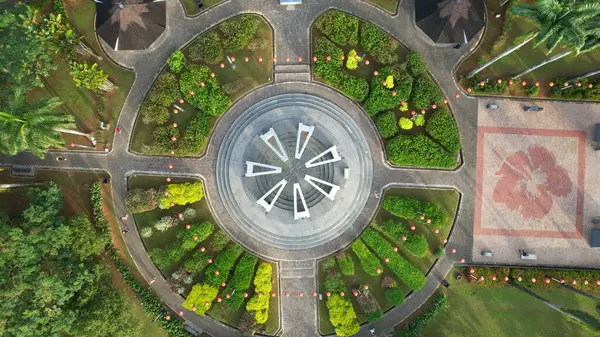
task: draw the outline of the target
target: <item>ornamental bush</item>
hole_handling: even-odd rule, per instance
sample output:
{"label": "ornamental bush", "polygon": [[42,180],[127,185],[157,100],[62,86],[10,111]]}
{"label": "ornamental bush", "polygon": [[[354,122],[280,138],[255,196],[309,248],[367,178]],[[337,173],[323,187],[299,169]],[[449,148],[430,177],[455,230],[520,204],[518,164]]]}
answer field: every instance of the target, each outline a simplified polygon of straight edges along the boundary
{"label": "ornamental bush", "polygon": [[383,138],[390,138],[397,134],[398,130],[398,126],[397,124],[395,115],[393,111],[387,111],[378,115],[375,122],[380,135]]}
{"label": "ornamental bush", "polygon": [[186,208],[183,213],[184,219],[186,219],[187,220],[195,217],[197,213],[195,209],[191,208]]}
{"label": "ornamental bush", "polygon": [[355,271],[354,266],[354,262],[352,259],[351,255],[347,253],[342,253],[337,256],[337,262],[339,266],[342,273],[342,274],[347,275],[353,275]]}
{"label": "ornamental bush", "polygon": [[214,252],[218,252],[222,250],[230,241],[229,236],[223,231],[219,229],[218,229],[216,233],[213,236],[211,240],[209,245],[211,250]]}
{"label": "ornamental bush", "polygon": [[407,57],[408,68],[414,77],[418,77],[423,74],[427,71],[427,68],[421,57],[419,53],[414,51],[409,51]]}
{"label": "ornamental bush", "polygon": [[143,124],[149,124],[153,123],[158,124],[163,124],[167,122],[170,116],[168,106],[163,106],[155,103],[149,102],[144,102],[140,108],[140,112]]}
{"label": "ornamental bush", "polygon": [[190,228],[185,230],[181,232],[177,235],[178,242],[184,250],[189,250],[195,248],[199,243],[203,241],[211,235],[214,229],[214,226],[211,222],[207,221],[206,222],[198,223],[191,224]]}
{"label": "ornamental bush", "polygon": [[226,294],[230,294],[231,297],[224,302],[228,312],[235,312],[240,308],[244,301],[243,292],[249,289],[254,275],[254,272],[257,261],[257,257],[245,251],[234,269],[233,275],[227,286],[223,292]]}
{"label": "ornamental bush", "polygon": [[418,127],[425,125],[425,118],[423,114],[417,114],[411,119],[413,122],[415,126],[420,126]]}
{"label": "ornamental bush", "polygon": [[170,56],[167,60],[167,64],[172,73],[179,73],[184,69],[186,61],[184,54],[179,50],[175,50]]}
{"label": "ornamental bush", "polygon": [[416,291],[422,289],[425,284],[425,277],[421,271],[403,258],[396,252],[394,252],[392,245],[373,229],[367,228],[361,235],[361,239],[380,259],[389,258],[388,268],[409,288]]}
{"label": "ornamental bush", "polygon": [[319,17],[316,21],[316,27],[326,36],[332,41],[340,45],[344,45],[348,44],[353,45],[358,45],[358,38],[359,20],[354,16],[338,11],[333,10],[327,12]]}
{"label": "ornamental bush", "polygon": [[383,270],[380,260],[373,254],[361,240],[356,240],[352,243],[351,247],[354,252],[358,258],[361,265],[364,271],[368,274],[372,276],[380,275],[377,273],[377,269]]}
{"label": "ornamental bush", "polygon": [[200,250],[196,250],[184,263],[184,266],[186,271],[191,274],[195,274],[200,272],[208,266],[208,260],[209,256],[207,252],[201,252]]}
{"label": "ornamental bush", "polygon": [[[401,72],[397,67],[386,67],[378,70],[378,76],[373,76],[371,80],[370,93],[364,104],[365,111],[371,116],[375,116],[379,112],[391,109],[400,105],[402,101],[407,101],[410,96],[412,88],[412,77],[405,72]],[[388,89],[387,84],[383,87],[382,82],[387,80],[388,76],[392,76],[394,83],[394,89]],[[397,92],[395,97],[392,92]]]}
{"label": "ornamental bush", "polygon": [[260,25],[260,19],[255,16],[246,14],[237,16],[220,24],[219,28],[223,34],[223,45],[226,52],[232,53],[243,49],[247,47],[249,43],[254,37]]}
{"label": "ornamental bush", "polygon": [[187,183],[175,184],[168,184],[165,190],[166,195],[163,194],[160,198],[159,208],[163,209],[167,209],[171,207],[171,203],[178,205],[184,205],[197,202],[203,199],[204,195],[203,186],[203,182],[185,182]]}
{"label": "ornamental bush", "polygon": [[459,132],[453,117],[447,109],[438,109],[428,121],[426,126],[426,130],[429,135],[448,150],[451,154],[455,155],[459,153],[461,148]]}
{"label": "ornamental bush", "polygon": [[401,332],[408,333],[412,333],[412,335],[419,335],[421,330],[427,327],[427,325],[434,321],[436,316],[440,313],[446,310],[449,306],[447,300],[446,294],[442,294],[437,297],[426,311],[425,311],[414,320],[406,325]]}
{"label": "ornamental bush", "polygon": [[177,220],[175,217],[169,216],[165,216],[157,220],[154,224],[154,228],[159,231],[163,232],[173,227],[177,224]]}
{"label": "ornamental bush", "polygon": [[184,135],[185,153],[196,154],[202,151],[207,143],[208,137],[211,133],[213,124],[211,116],[206,115],[202,113],[197,113],[194,117],[188,124],[185,130]]}
{"label": "ornamental bush", "polygon": [[[401,218],[411,220],[425,224],[427,219],[431,219],[431,223],[429,225],[434,228],[445,228],[449,223],[449,215],[443,211],[434,203],[409,197],[393,196],[386,196],[383,201],[382,206],[385,210],[394,215]],[[424,215],[424,219],[420,220],[420,215]]]}
{"label": "ornamental bush", "polygon": [[184,308],[195,311],[196,314],[203,315],[210,309],[213,300],[217,297],[218,291],[218,287],[214,287],[206,284],[197,284],[192,287],[192,289],[183,303]]}
{"label": "ornamental bush", "polygon": [[[591,83],[588,78],[579,80],[581,86],[572,85],[567,88],[556,86],[551,90],[550,96],[553,97],[573,99],[600,100],[600,81],[596,80],[595,83]],[[553,82],[558,83],[565,83],[567,79],[565,78],[558,78]],[[590,84],[594,85],[591,89],[587,86]]]}
{"label": "ornamental bush", "polygon": [[358,63],[361,59],[359,55],[358,57],[356,50],[352,49],[348,54],[346,60],[346,68],[351,69],[349,70],[354,70],[358,68]]}
{"label": "ornamental bush", "polygon": [[421,234],[413,234],[408,236],[406,241],[404,243],[404,248],[410,253],[415,256],[420,257],[424,257],[429,250],[429,246],[427,241],[425,237]]}
{"label": "ornamental bush", "polygon": [[171,126],[162,125],[155,128],[152,134],[153,142],[153,147],[157,152],[166,153],[177,148],[177,144],[172,141],[171,137],[181,138],[180,134],[178,129]]}
{"label": "ornamental bush", "polygon": [[129,213],[139,213],[143,212],[150,211],[158,207],[159,195],[157,189],[134,189],[129,191],[128,192],[125,201],[126,206]]}
{"label": "ornamental bush", "polygon": [[193,61],[200,61],[202,60],[208,63],[215,63],[223,60],[223,49],[221,37],[215,30],[213,30],[202,35],[193,41],[189,48],[186,51],[189,58]]}
{"label": "ornamental bush", "polygon": [[351,300],[347,297],[343,297],[337,294],[332,294],[327,300],[326,304],[328,311],[329,319],[335,329],[336,334],[341,337],[351,336],[357,333],[360,327],[357,318],[357,316],[353,308]]}
{"label": "ornamental bush", "polygon": [[327,292],[335,293],[339,293],[346,290],[346,285],[344,281],[338,271],[336,267],[327,271],[327,275],[323,285],[323,289]]}
{"label": "ornamental bush", "polygon": [[426,109],[430,107],[433,102],[441,102],[444,97],[441,91],[437,85],[427,74],[423,74],[415,80],[410,98],[411,102],[415,108],[420,109]]}
{"label": "ornamental bush", "polygon": [[372,223],[370,226],[401,243],[403,235],[407,237],[411,234],[408,228],[407,228],[401,224],[396,222],[392,220],[387,220],[382,224]]}
{"label": "ornamental bush", "polygon": [[153,231],[152,227],[143,227],[140,232],[141,237],[146,238],[151,237],[153,233]]}
{"label": "ornamental bush", "polygon": [[391,89],[395,88],[394,87],[394,79],[393,75],[388,75],[385,80],[386,84],[386,88]]}
{"label": "ornamental bush", "polygon": [[[180,89],[189,103],[199,109],[206,114],[213,116],[218,116],[224,113],[231,105],[231,100],[222,91],[216,77],[211,77],[210,74],[212,72],[210,68],[206,66],[193,64],[188,67],[181,75],[179,83]],[[204,82],[204,86],[200,85]]]}
{"label": "ornamental bush", "polygon": [[366,313],[368,318],[369,323],[373,323],[382,319],[383,311],[380,306],[376,299],[370,290],[366,289],[360,291],[356,299],[362,310],[362,311]]}
{"label": "ornamental bush", "polygon": [[428,137],[422,134],[409,135],[399,134],[388,142],[386,148],[387,155],[391,163],[395,165],[406,166],[432,167],[443,168],[454,168],[457,164],[453,156],[444,149],[437,143],[432,140]]}
{"label": "ornamental bush", "polygon": [[[227,281],[230,271],[234,267],[235,263],[240,256],[243,252],[243,250],[239,245],[235,244],[229,244],[214,260],[213,264],[207,268],[204,278],[204,283],[208,284],[215,287],[219,287],[221,283]],[[217,270],[219,273],[217,276],[215,273]]]}
{"label": "ornamental bush", "polygon": [[384,290],[384,294],[387,301],[391,304],[395,306],[399,306],[403,304],[404,304],[405,298],[406,295],[402,289],[396,287],[394,288],[388,288]]}
{"label": "ornamental bush", "polygon": [[177,79],[176,75],[171,73],[165,72],[158,76],[158,77],[150,90],[146,99],[147,102],[155,104],[164,107],[168,107],[176,101],[180,97],[180,93]]}
{"label": "ornamental bush", "polygon": [[401,117],[398,123],[401,129],[405,130],[409,130],[413,128],[413,121],[410,119],[405,117]]}
{"label": "ornamental bush", "polygon": [[156,267],[160,269],[164,269],[174,264],[179,262],[184,256],[186,252],[182,247],[176,245],[168,249],[162,249],[160,248],[152,249],[149,254]]}
{"label": "ornamental bush", "polygon": [[[268,320],[269,302],[269,294],[272,289],[272,267],[269,263],[261,262],[258,267],[254,277],[255,295],[250,299],[246,305],[246,310],[250,313],[254,314],[255,319],[258,324],[263,324]],[[262,297],[258,295],[262,293]]]}
{"label": "ornamental bush", "polygon": [[373,56],[374,59],[381,64],[388,65],[398,61],[398,56],[396,51],[399,46],[399,42],[392,38],[387,33],[377,26],[371,23],[363,22],[360,34],[360,43],[364,50]]}

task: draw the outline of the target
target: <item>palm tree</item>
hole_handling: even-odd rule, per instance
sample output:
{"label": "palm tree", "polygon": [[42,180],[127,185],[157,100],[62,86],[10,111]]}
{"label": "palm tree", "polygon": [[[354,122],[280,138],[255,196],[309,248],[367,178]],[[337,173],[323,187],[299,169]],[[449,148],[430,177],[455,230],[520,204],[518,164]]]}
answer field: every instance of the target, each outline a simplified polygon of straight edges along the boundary
{"label": "palm tree", "polygon": [[67,131],[74,131],[68,129],[75,126],[73,116],[55,112],[55,109],[62,104],[59,98],[41,99],[30,105],[25,104],[22,87],[15,90],[13,98],[9,103],[7,108],[8,112],[4,111],[0,111],[0,152],[8,153],[12,155],[25,150],[29,150],[35,155],[43,159],[48,147],[55,147],[60,148],[64,147],[64,142],[60,136],[60,132]]}
{"label": "palm tree", "polygon": [[585,43],[584,33],[582,35],[582,27],[593,24],[600,12],[600,0],[538,0],[535,5],[529,4],[521,4],[517,5],[512,8],[512,14],[523,18],[535,24],[538,28],[527,33],[522,36],[523,41],[501,53],[482,66],[475,69],[466,76],[470,78],[497,61],[522,47],[522,46],[535,39],[534,46],[536,48],[545,42],[549,54],[560,42],[565,43],[566,41],[575,42],[582,48]]}

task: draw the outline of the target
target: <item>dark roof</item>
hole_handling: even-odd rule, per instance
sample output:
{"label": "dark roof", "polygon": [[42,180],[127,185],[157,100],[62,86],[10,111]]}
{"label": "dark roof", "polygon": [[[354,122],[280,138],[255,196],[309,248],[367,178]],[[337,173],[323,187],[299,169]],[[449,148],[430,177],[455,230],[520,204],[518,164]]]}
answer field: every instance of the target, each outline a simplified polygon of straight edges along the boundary
{"label": "dark roof", "polygon": [[600,123],[596,123],[595,126],[595,140],[596,142],[600,142]]}
{"label": "dark roof", "polygon": [[465,37],[469,42],[484,26],[485,8],[483,0],[417,0],[415,10],[415,20],[418,27],[436,43],[465,43]]}
{"label": "dark roof", "polygon": [[600,248],[600,229],[593,229],[591,230],[590,239],[590,246],[593,248]]}

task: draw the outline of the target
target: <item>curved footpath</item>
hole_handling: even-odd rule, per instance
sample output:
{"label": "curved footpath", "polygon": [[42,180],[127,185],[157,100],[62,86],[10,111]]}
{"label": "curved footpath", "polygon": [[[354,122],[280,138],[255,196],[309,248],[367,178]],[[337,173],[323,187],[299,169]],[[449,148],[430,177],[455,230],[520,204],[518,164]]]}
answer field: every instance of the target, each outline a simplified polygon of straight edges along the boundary
{"label": "curved footpath", "polygon": [[[383,10],[364,1],[354,0],[305,0],[304,4],[292,10],[278,4],[277,0],[228,0],[194,17],[186,17],[180,1],[170,0],[167,6],[167,29],[151,49],[140,51],[127,51],[115,52],[105,47],[106,52],[118,63],[135,71],[136,77],[121,112],[118,124],[125,132],[115,136],[112,150],[109,154],[66,151],[53,151],[42,161],[28,153],[22,153],[12,157],[0,156],[0,163],[7,165],[24,165],[63,170],[106,171],[111,175],[114,205],[117,217],[126,214],[124,199],[127,193],[127,177],[132,174],[197,177],[209,181],[215,166],[217,145],[213,144],[213,139],[221,139],[231,120],[229,112],[221,118],[215,130],[205,156],[198,158],[174,158],[162,156],[141,156],[129,152],[131,133],[142,101],[170,54],[204,31],[233,16],[249,12],[261,14],[274,28],[275,55],[280,61],[289,56],[295,61],[287,64],[310,65],[310,26],[317,16],[329,9],[335,8],[348,12],[382,27],[409,48],[420,53],[432,74],[449,100],[461,134],[463,151],[463,165],[455,171],[442,171],[407,168],[393,168],[386,164],[380,144],[376,145],[380,153],[373,153],[375,177],[373,184],[380,190],[392,186],[441,187],[456,188],[462,195],[453,231],[448,244],[457,249],[457,254],[439,259],[430,272],[424,289],[409,296],[403,306],[394,308],[385,314],[383,320],[375,324],[379,334],[388,331],[420,307],[435,291],[458,257],[464,257],[467,261],[471,261],[472,229],[474,208],[477,118],[477,100],[470,97],[453,98],[455,93],[462,92],[453,79],[453,69],[471,46],[456,50],[451,47],[433,46],[415,26],[413,14],[414,0],[401,1],[396,15],[391,15]],[[154,280],[151,287],[175,313],[183,309],[183,318],[190,324],[216,337],[240,336],[240,332],[206,316],[201,316],[182,308],[182,298],[170,290],[169,284],[150,260],[132,217],[120,223],[131,230],[123,239],[140,272],[147,281]],[[282,336],[318,337],[316,299],[309,296],[280,297]],[[284,261],[279,262],[281,288],[293,294],[298,291],[308,292],[316,288],[315,260],[302,262]],[[304,92],[307,82],[291,82],[282,86],[288,90]],[[210,196],[217,199],[216,194],[206,193],[212,208],[222,208]],[[369,336],[368,326],[362,326],[358,336]],[[58,162],[54,159],[56,153],[66,157],[66,161]],[[378,205],[368,205],[374,213]],[[295,62],[300,55],[305,63]],[[174,168],[169,170],[167,164],[173,164]],[[274,77],[278,79],[276,64]],[[208,183],[207,189],[215,188]],[[369,132],[374,130],[371,124]]]}

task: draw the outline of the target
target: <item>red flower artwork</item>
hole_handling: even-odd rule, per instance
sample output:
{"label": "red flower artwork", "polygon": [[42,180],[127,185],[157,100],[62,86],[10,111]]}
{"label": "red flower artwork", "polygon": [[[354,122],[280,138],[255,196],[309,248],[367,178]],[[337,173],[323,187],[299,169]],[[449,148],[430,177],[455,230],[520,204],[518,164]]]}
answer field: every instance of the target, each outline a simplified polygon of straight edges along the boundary
{"label": "red flower artwork", "polygon": [[505,204],[509,209],[520,211],[524,219],[535,218],[543,218],[552,208],[555,197],[565,197],[571,193],[573,185],[567,171],[564,167],[557,165],[555,155],[544,147],[538,146],[533,146],[524,151],[518,151],[505,158],[500,169],[496,174],[500,177],[494,189],[492,197],[495,202]]}

